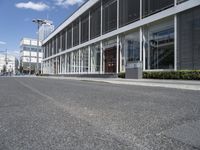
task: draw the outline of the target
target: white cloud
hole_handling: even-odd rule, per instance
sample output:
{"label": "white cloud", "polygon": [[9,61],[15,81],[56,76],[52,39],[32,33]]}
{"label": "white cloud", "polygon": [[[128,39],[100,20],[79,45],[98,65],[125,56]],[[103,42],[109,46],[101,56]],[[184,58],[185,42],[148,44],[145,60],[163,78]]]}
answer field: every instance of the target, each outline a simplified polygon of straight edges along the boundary
{"label": "white cloud", "polygon": [[38,11],[42,11],[48,9],[49,7],[49,6],[42,2],[35,3],[30,1],[26,3],[21,2],[23,3],[18,3],[15,5],[17,8],[30,9]]}
{"label": "white cloud", "polygon": [[6,43],[7,42],[0,41],[0,45],[5,45]]}
{"label": "white cloud", "polygon": [[83,3],[85,0],[54,0],[56,3],[56,5],[66,7],[75,5],[79,5]]}

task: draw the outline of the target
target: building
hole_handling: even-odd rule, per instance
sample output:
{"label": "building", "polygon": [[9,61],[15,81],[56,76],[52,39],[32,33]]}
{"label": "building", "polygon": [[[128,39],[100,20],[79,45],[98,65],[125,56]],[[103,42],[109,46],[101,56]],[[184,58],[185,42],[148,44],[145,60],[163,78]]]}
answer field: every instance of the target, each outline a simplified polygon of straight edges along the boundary
{"label": "building", "polygon": [[43,65],[43,74],[88,74],[117,74],[121,72],[126,72],[132,70],[133,77],[134,75],[135,68],[142,68],[142,71],[190,70],[200,69],[200,0],[90,0],[85,3],[74,13],[43,41],[44,54]]}
{"label": "building", "polygon": [[11,74],[15,74],[17,72],[18,68],[18,61],[16,57],[9,54],[0,54],[0,70],[1,74],[6,74],[4,73]]}
{"label": "building", "polygon": [[[24,38],[23,38],[20,43],[20,68],[21,72],[22,72],[26,74],[30,73],[31,71],[31,74],[34,74],[37,66],[37,41],[36,39]],[[39,51],[38,58],[39,66],[39,70],[41,70],[41,64],[43,53],[42,55],[41,46],[41,42],[39,42]]]}
{"label": "building", "polygon": [[54,24],[50,21],[46,20],[45,23],[46,24],[42,24],[39,29],[39,40],[42,41],[54,30],[54,25],[51,24]]}

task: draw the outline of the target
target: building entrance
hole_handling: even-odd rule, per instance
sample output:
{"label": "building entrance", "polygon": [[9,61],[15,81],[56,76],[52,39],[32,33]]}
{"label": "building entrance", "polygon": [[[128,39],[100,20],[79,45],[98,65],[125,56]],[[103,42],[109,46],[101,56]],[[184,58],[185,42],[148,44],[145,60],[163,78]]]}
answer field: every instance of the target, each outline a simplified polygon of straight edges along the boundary
{"label": "building entrance", "polygon": [[109,48],[105,49],[104,53],[105,59],[105,63],[104,65],[105,69],[105,73],[116,73],[117,56],[116,55],[117,47],[116,46]]}

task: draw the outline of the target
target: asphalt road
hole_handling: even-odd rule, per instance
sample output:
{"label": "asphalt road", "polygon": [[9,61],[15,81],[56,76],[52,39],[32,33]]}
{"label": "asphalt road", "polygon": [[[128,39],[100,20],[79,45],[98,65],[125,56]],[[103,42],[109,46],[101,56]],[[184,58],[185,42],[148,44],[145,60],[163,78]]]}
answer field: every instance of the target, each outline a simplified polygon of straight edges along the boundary
{"label": "asphalt road", "polygon": [[51,79],[31,78],[0,78],[0,150],[93,150],[146,150],[155,150],[166,149],[179,150],[200,149],[200,92],[196,91],[149,87],[139,86],[117,85],[104,83],[84,81],[62,80]]}

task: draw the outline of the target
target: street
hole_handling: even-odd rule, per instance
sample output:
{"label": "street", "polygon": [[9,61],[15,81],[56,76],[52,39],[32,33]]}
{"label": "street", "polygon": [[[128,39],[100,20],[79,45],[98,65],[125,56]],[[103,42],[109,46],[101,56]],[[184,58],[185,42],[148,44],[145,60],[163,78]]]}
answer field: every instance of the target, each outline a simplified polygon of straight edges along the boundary
{"label": "street", "polygon": [[31,78],[27,77],[22,78],[18,77],[2,77],[0,80],[0,150],[139,150],[158,150],[162,149],[183,150],[195,150],[200,149],[200,91],[166,88],[129,85],[119,85],[100,82],[78,81],[72,80],[40,78],[35,77]]}

